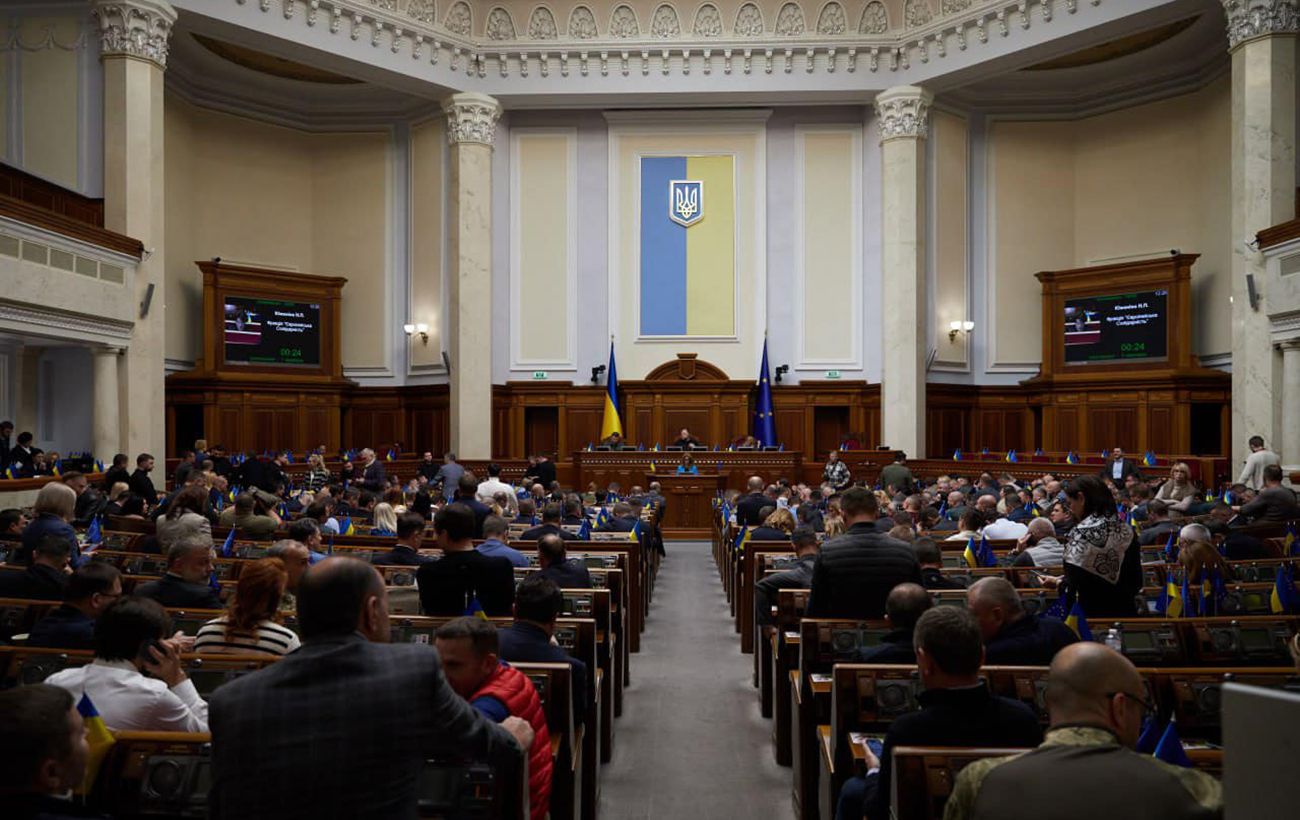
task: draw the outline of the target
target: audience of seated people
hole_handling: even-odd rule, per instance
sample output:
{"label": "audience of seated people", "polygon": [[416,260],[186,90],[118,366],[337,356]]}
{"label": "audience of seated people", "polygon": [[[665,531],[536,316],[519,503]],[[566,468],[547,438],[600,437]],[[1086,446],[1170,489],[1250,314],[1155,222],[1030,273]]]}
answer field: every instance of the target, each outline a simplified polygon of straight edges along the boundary
{"label": "audience of seated people", "polygon": [[296,650],[300,644],[298,635],[278,622],[282,598],[287,589],[288,575],[284,562],[278,558],[264,558],[245,565],[240,574],[239,581],[223,615],[204,624],[195,635],[194,651],[206,653],[260,653],[272,655],[285,655]]}

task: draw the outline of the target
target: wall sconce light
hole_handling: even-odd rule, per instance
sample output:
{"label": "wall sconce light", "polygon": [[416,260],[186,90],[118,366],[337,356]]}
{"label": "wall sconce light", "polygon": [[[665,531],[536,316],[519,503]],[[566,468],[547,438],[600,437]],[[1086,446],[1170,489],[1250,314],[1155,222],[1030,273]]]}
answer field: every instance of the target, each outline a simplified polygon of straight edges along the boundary
{"label": "wall sconce light", "polygon": [[404,332],[410,337],[417,335],[420,336],[423,344],[427,345],[428,341],[428,325],[425,323],[412,324],[408,323],[403,325]]}
{"label": "wall sconce light", "polygon": [[598,383],[600,377],[607,369],[606,365],[592,366],[591,373],[591,382],[594,384]]}
{"label": "wall sconce light", "polygon": [[778,366],[775,370],[775,381],[779,384],[782,380],[782,376],[790,370],[790,366],[787,364]]}
{"label": "wall sconce light", "polygon": [[970,320],[955,320],[950,323],[948,336],[951,343],[955,342],[956,337],[959,332],[971,333],[974,327],[974,322]]}

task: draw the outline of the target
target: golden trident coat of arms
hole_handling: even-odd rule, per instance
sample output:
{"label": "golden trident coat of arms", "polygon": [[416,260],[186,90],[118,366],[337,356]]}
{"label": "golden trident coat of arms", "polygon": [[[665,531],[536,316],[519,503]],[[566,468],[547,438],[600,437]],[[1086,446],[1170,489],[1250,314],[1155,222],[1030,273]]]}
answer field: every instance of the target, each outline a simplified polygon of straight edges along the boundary
{"label": "golden trident coat of arms", "polygon": [[670,180],[669,203],[669,216],[672,221],[685,227],[691,226],[703,218],[703,180]]}

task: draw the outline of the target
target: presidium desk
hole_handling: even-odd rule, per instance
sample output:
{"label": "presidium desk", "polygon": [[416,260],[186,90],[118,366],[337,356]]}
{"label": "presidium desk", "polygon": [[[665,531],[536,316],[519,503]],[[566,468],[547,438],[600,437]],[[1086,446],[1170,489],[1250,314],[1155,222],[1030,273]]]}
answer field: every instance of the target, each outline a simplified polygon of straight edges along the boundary
{"label": "presidium desk", "polygon": [[783,477],[797,482],[802,471],[802,460],[800,452],[782,451],[726,451],[696,450],[691,453],[700,475],[677,475],[675,471],[684,454],[679,451],[624,451],[577,451],[572,456],[577,475],[576,486],[584,489],[593,481],[599,489],[606,489],[612,483],[619,483],[622,494],[627,495],[634,485],[647,489],[650,481],[659,481],[667,504],[663,529],[664,537],[670,539],[706,539],[710,537],[712,500],[721,491],[731,488],[743,491],[748,477],[757,475],[769,483]]}

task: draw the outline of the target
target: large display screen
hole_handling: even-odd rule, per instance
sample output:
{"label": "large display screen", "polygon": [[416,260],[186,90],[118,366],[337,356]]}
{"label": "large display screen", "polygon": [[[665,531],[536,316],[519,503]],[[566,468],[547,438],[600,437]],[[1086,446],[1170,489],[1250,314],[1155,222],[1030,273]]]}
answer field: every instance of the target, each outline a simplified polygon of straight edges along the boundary
{"label": "large display screen", "polygon": [[320,305],[228,296],[224,300],[224,346],[226,363],[238,365],[296,366],[315,367],[320,365]]}
{"label": "large display screen", "polygon": [[1168,293],[1165,289],[1146,292],[1109,295],[1067,300],[1064,308],[1065,360],[1066,364],[1088,364],[1149,359],[1161,359],[1167,357],[1167,309]]}

